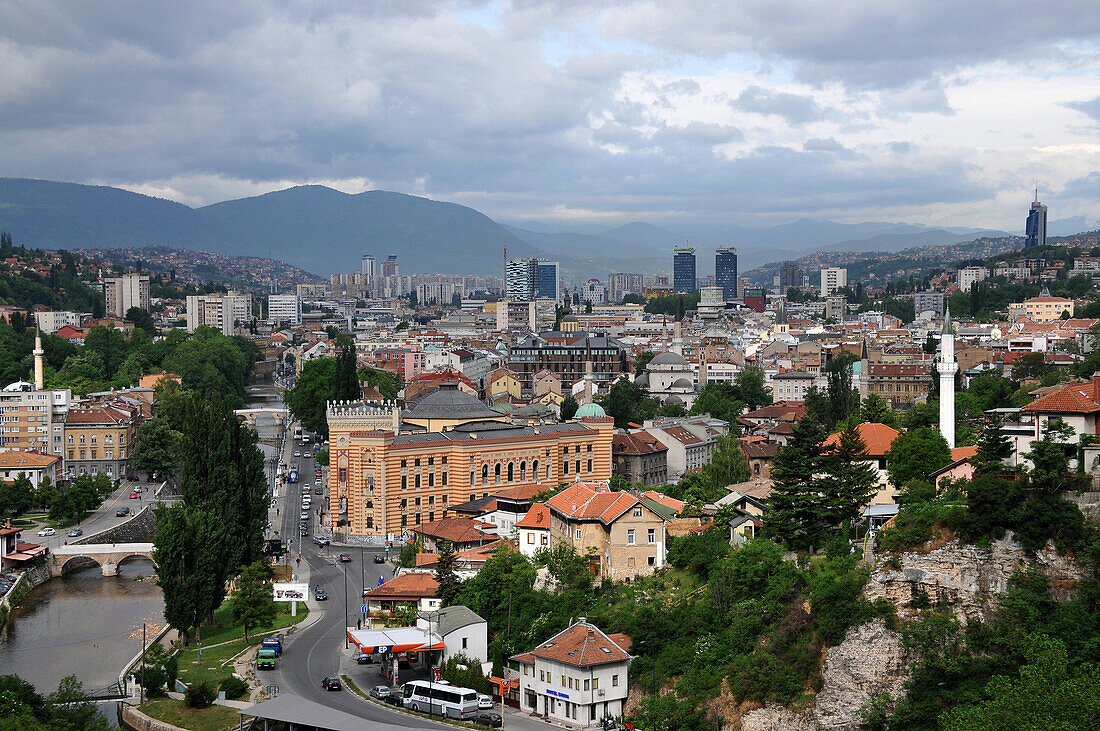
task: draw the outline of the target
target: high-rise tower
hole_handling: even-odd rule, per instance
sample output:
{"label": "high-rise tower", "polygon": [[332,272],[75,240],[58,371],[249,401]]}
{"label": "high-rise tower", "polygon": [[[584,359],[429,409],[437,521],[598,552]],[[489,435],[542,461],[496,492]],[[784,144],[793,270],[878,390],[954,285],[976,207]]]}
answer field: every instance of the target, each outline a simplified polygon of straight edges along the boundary
{"label": "high-rise tower", "polygon": [[737,298],[737,248],[728,247],[716,249],[715,260],[715,284],[723,288],[723,297],[727,302]]}
{"label": "high-rise tower", "polygon": [[694,248],[688,247],[676,247],[674,251],[673,292],[678,293],[688,293],[696,291],[696,261]]}
{"label": "high-rise tower", "polygon": [[948,306],[945,315],[940,344],[940,354],[937,364],[940,381],[939,408],[939,425],[941,433],[951,449],[955,447],[955,375],[959,369],[954,357],[954,335]]}
{"label": "high-rise tower", "polygon": [[1047,207],[1037,200],[1037,188],[1035,198],[1032,204],[1025,224],[1026,247],[1043,246],[1046,244],[1047,227]]}

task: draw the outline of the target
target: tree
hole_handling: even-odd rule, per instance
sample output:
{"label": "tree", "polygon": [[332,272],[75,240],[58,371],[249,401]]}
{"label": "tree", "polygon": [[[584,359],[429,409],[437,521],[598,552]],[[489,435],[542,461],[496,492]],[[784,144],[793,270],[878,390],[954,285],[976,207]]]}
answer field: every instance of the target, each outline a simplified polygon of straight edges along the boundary
{"label": "tree", "polygon": [[1032,450],[1024,455],[1032,462],[1033,466],[1029,473],[1032,485],[1045,492],[1053,494],[1066,489],[1068,481],[1069,457],[1067,450],[1067,442],[1074,434],[1072,427],[1064,421],[1051,419],[1046,422],[1042,439],[1032,442]]}
{"label": "tree", "polygon": [[860,406],[860,421],[867,423],[881,423],[889,426],[893,426],[895,422],[895,417],[888,402],[882,397],[874,393],[870,393],[863,401]]}
{"label": "tree", "polygon": [[152,335],[156,333],[156,328],[152,316],[146,311],[139,307],[131,307],[125,312],[124,319],[133,323],[135,327],[144,331]]}
{"label": "tree", "polygon": [[728,422],[733,426],[737,424],[736,420],[744,410],[745,405],[741,397],[740,389],[732,383],[721,381],[707,383],[702,389],[692,404],[691,414],[708,414],[714,418]]}
{"label": "tree", "polygon": [[561,421],[568,421],[574,417],[579,407],[579,405],[575,397],[571,395],[564,398],[560,405],[560,417]]}
{"label": "tree", "polygon": [[326,413],[327,403],[333,399],[336,370],[336,360],[332,358],[318,358],[305,363],[293,388],[285,394],[284,400],[296,419],[300,421],[306,430],[320,434],[328,434]]}
{"label": "tree", "polygon": [[750,410],[754,410],[772,402],[772,397],[765,387],[765,375],[761,368],[750,367],[742,370],[738,375],[735,382],[741,399],[747,405]]}
{"label": "tree", "polygon": [[984,689],[984,700],[949,709],[941,718],[942,726],[946,731],[1008,731],[1039,728],[1060,729],[1092,729],[1100,726],[1100,670],[1090,664],[1074,668],[1068,660],[1065,643],[1042,634],[1030,634],[1024,640],[1025,664],[1020,668],[1018,677],[999,675],[993,678]]}
{"label": "tree", "polygon": [[0,481],[0,515],[6,515],[14,517],[18,516],[30,509],[34,502],[34,486],[24,472],[19,472],[11,483]]}
{"label": "tree", "polygon": [[435,574],[438,584],[435,596],[440,599],[442,607],[452,606],[461,589],[461,583],[455,572],[456,554],[450,541],[442,541],[439,548],[440,552]]}
{"label": "tree", "polygon": [[706,465],[703,471],[713,486],[720,488],[725,492],[725,486],[744,482],[750,479],[751,473],[748,463],[740,447],[740,441],[735,435],[728,435],[718,439],[716,443],[710,464]]}
{"label": "tree", "polygon": [[359,380],[365,382],[370,386],[374,388],[384,397],[392,401],[397,399],[398,393],[402,387],[401,376],[397,373],[365,366],[359,369],[358,376]]}
{"label": "tree", "polygon": [[826,481],[826,491],[823,496],[826,517],[835,526],[845,521],[854,522],[859,516],[860,509],[868,503],[878,490],[878,477],[876,468],[869,463],[865,444],[856,425],[850,422],[838,435],[837,441],[825,456],[824,467],[830,479]]}
{"label": "tree", "polygon": [[1013,455],[1013,447],[1003,429],[1003,419],[999,413],[993,413],[984,422],[979,436],[977,453],[971,461],[977,474],[999,474],[1011,469],[1005,462]]}
{"label": "tree", "polygon": [[887,470],[891,484],[899,489],[914,482],[927,480],[929,474],[951,463],[951,452],[947,442],[937,429],[922,427],[904,432],[893,440],[887,458]]}
{"label": "tree", "polygon": [[357,371],[356,356],[354,344],[344,344],[336,358],[336,362],[332,394],[332,401],[359,402],[362,398]]}
{"label": "tree", "polygon": [[157,417],[143,424],[137,431],[131,456],[131,465],[136,469],[150,473],[156,472],[166,477],[177,474],[183,457],[183,434],[173,428],[167,418]]}
{"label": "tree", "polygon": [[821,543],[828,526],[828,519],[820,510],[819,495],[826,491],[822,475],[824,471],[825,453],[823,444],[825,433],[821,423],[806,415],[795,424],[788,445],[778,448],[771,470],[774,488],[768,499],[768,519],[765,523],[765,535],[779,539],[795,550],[805,550]]}
{"label": "tree", "polygon": [[626,428],[631,423],[637,423],[654,416],[659,406],[658,402],[654,399],[649,397],[645,389],[625,377],[621,377],[611,385],[607,395],[597,399],[608,415],[614,417],[616,428]]}
{"label": "tree", "polygon": [[242,624],[245,640],[249,640],[249,629],[265,627],[273,623],[278,613],[277,607],[274,601],[270,568],[260,559],[244,567],[237,584],[237,589],[231,601],[231,608],[234,621]]}
{"label": "tree", "polygon": [[849,352],[844,352],[831,360],[824,368],[827,375],[827,384],[826,393],[831,410],[830,427],[838,422],[845,420],[857,410],[859,406],[858,391],[852,387],[852,364],[858,359]]}
{"label": "tree", "polygon": [[644,372],[650,361],[657,355],[651,351],[643,351],[634,358],[634,367],[635,375],[640,375]]}
{"label": "tree", "polygon": [[1012,364],[1012,371],[1013,379],[1018,382],[1032,378],[1040,378],[1051,370],[1051,366],[1046,363],[1044,353],[1038,352],[1031,352],[1023,355]]}

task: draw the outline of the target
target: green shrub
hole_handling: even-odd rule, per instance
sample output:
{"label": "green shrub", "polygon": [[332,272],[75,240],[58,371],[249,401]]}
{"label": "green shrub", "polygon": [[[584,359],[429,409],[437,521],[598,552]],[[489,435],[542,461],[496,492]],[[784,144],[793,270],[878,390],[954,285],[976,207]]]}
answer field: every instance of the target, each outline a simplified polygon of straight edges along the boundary
{"label": "green shrub", "polygon": [[248,685],[240,678],[231,675],[223,679],[220,684],[220,690],[224,691],[227,699],[237,699],[244,695],[248,690]]}
{"label": "green shrub", "polygon": [[217,697],[217,691],[214,685],[208,682],[194,683],[188,688],[185,695],[185,702],[188,707],[200,709],[211,706]]}

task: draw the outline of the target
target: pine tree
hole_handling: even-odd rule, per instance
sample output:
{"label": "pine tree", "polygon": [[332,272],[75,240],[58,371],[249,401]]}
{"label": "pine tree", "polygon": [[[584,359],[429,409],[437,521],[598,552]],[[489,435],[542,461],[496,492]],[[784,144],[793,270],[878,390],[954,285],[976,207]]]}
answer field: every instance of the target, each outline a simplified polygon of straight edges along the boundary
{"label": "pine tree", "polygon": [[828,475],[823,501],[823,513],[831,524],[838,525],[845,521],[854,521],[859,515],[861,508],[867,504],[877,491],[878,476],[875,467],[869,463],[865,444],[855,424],[850,423],[838,435],[838,439],[825,458],[825,468]]}
{"label": "pine tree", "polygon": [[1002,429],[1003,425],[1003,419],[1000,414],[994,413],[984,422],[979,436],[977,453],[972,461],[977,474],[999,474],[1008,471],[1005,461],[1012,456],[1013,450],[1011,443]]}
{"label": "pine tree", "polygon": [[442,541],[440,545],[440,553],[435,574],[438,583],[438,587],[435,596],[440,599],[442,607],[450,606],[461,591],[461,584],[455,572],[456,555],[452,544],[448,541]]}
{"label": "pine tree", "polygon": [[359,401],[362,397],[359,382],[355,348],[353,344],[345,344],[338,355],[337,359],[333,392],[333,399],[337,401]]}
{"label": "pine tree", "polygon": [[824,491],[822,478],[825,456],[823,444],[825,432],[820,422],[808,415],[794,425],[789,443],[778,450],[771,469],[774,488],[768,500],[769,509],[765,516],[765,534],[779,540],[796,550],[805,550],[820,544],[827,527],[827,516],[822,514],[821,495]]}

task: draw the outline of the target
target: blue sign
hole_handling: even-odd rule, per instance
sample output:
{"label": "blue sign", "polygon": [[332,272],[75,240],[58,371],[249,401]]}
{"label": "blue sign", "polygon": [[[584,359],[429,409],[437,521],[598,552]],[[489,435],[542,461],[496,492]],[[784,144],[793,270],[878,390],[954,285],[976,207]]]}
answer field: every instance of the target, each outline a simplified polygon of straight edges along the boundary
{"label": "blue sign", "polygon": [[368,612],[368,605],[364,604],[362,604],[360,609],[361,613],[365,613],[364,614]]}
{"label": "blue sign", "polygon": [[547,689],[546,693],[549,695],[561,698],[568,699],[569,695],[565,693],[561,693],[553,690]]}
{"label": "blue sign", "polygon": [[379,654],[389,654],[392,650],[392,646],[375,646],[374,653]]}

